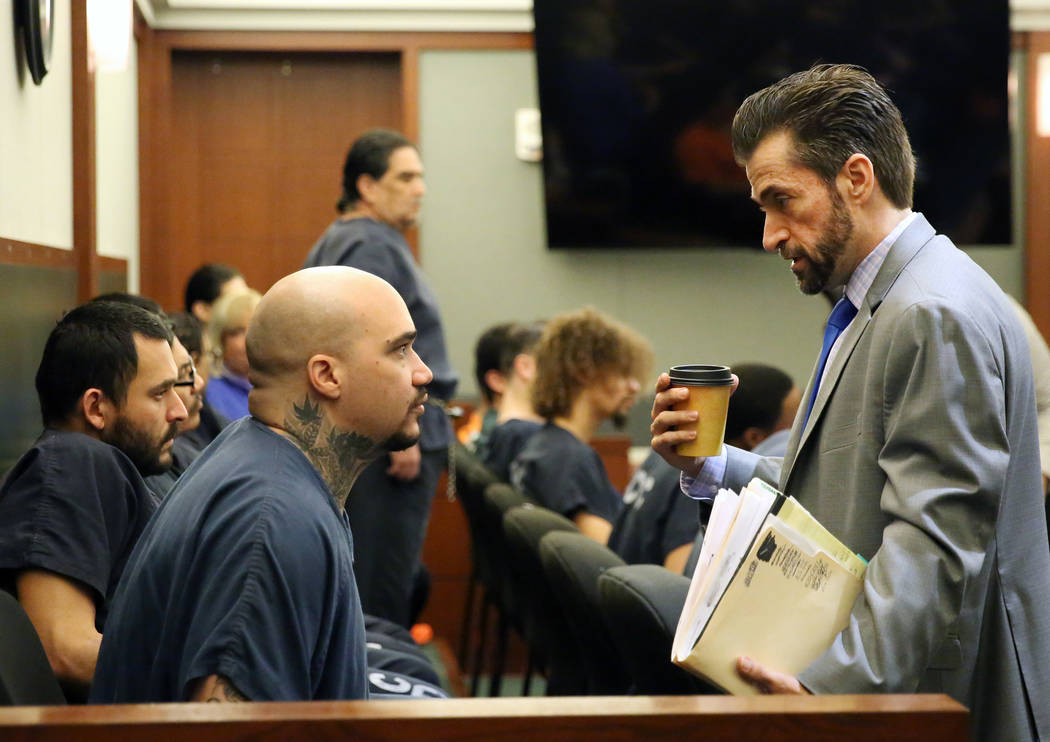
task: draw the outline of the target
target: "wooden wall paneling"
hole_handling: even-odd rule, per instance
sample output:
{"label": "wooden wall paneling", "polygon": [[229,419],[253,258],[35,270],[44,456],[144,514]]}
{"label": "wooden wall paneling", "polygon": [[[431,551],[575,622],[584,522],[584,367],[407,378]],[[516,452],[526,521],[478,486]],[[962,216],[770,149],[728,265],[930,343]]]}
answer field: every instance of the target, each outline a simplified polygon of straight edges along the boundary
{"label": "wooden wall paneling", "polygon": [[144,254],[143,276],[150,294],[166,306],[179,305],[182,287],[190,272],[203,262],[226,262],[239,268],[252,286],[264,291],[278,278],[299,268],[310,247],[334,217],[341,186],[341,166],[347,147],[356,134],[371,126],[399,127],[403,118],[399,54],[391,52],[353,53],[214,51],[170,49],[170,62],[170,138],[167,143],[166,174],[152,199],[163,223],[153,236],[148,265]]}
{"label": "wooden wall paneling", "polygon": [[89,63],[89,48],[86,3],[75,1],[72,5],[72,97],[73,233],[73,246],[78,272],[78,299],[83,302],[97,294],[97,266],[96,253],[97,231],[96,198],[96,146],[95,77]]}
{"label": "wooden wall paneling", "polygon": [[609,434],[596,437],[591,441],[591,445],[601,458],[610,481],[617,490],[623,495],[633,473],[628,458],[628,453],[630,446],[630,437],[624,434]]}
{"label": "wooden wall paneling", "polygon": [[139,270],[140,292],[149,295],[143,283],[141,265],[148,250],[149,237],[151,233],[154,210],[147,204],[142,204],[143,194],[154,194],[157,188],[153,180],[153,167],[152,158],[154,109],[155,105],[151,75],[153,70],[152,59],[153,50],[152,31],[137,5],[133,3],[133,33],[136,44],[136,54],[135,58],[137,87],[138,171],[140,200],[139,209],[139,248],[140,266]]}
{"label": "wooden wall paneling", "polygon": [[[1034,31],[1028,33],[1027,76],[1027,125],[1025,135],[1027,150],[1026,173],[1026,220],[1025,237],[1027,309],[1044,337],[1050,338],[1050,291],[1047,287],[1047,281],[1050,277],[1050,136],[1039,136],[1037,129],[1037,108],[1039,104],[1037,64],[1040,54],[1050,54],[1050,31]],[[1045,101],[1045,105],[1050,106],[1050,101]]]}
{"label": "wooden wall paneling", "polygon": [[533,49],[532,33],[475,32],[311,32],[307,31],[273,32],[171,30],[154,32],[168,48],[211,50],[217,49],[251,51],[381,51],[398,52],[409,47],[420,49]]}
{"label": "wooden wall paneling", "polygon": [[[406,41],[401,53],[402,122],[400,129],[405,136],[422,148],[420,140],[419,101],[419,81],[420,49],[417,41]],[[418,227],[412,227],[405,232],[404,236],[416,261],[422,264]],[[421,153],[423,160],[425,173],[425,151]]]}
{"label": "wooden wall paneling", "polygon": [[171,300],[167,287],[170,268],[167,264],[168,256],[163,248],[162,238],[167,226],[166,204],[169,185],[167,171],[170,160],[169,148],[171,125],[171,50],[164,43],[162,35],[147,28],[138,41],[140,211],[140,292],[157,300],[168,310],[182,308],[181,291],[176,302]]}
{"label": "wooden wall paneling", "polygon": [[349,145],[360,132],[377,125],[398,128],[403,118],[401,59],[393,52],[303,53],[282,55],[281,71],[277,83],[275,149],[283,155],[274,162],[273,181],[277,188],[276,198],[281,218],[274,226],[272,252],[273,275],[280,276],[299,269],[309,249],[336,215],[336,202],[341,194],[342,166]]}
{"label": "wooden wall paneling", "polygon": [[[222,53],[231,51],[289,53],[316,52],[354,53],[359,52],[398,54],[401,64],[401,111],[387,124],[403,131],[414,140],[418,139],[418,62],[421,49],[532,49],[531,33],[426,33],[179,31],[150,30],[139,17],[135,28],[139,46],[140,138],[140,247],[142,292],[157,299],[168,309],[181,307],[181,288],[189,272],[206,259],[219,259],[207,253],[196,254],[197,246],[173,240],[173,232],[193,230],[185,221],[190,218],[177,202],[188,198],[176,182],[173,128],[172,54],[187,51]],[[290,260],[293,242],[303,242],[305,231],[285,230],[275,238],[285,243],[277,252],[285,258],[261,255],[258,245],[252,253],[251,271],[260,271],[254,284],[263,289],[278,275],[299,264]],[[317,217],[305,251],[334,214],[328,207],[338,196],[338,179],[331,193],[310,201],[310,208],[325,209],[324,219]],[[353,128],[348,124],[340,153],[324,169],[336,178]],[[307,199],[308,190],[288,188],[283,192],[296,209]],[[407,236],[414,250],[419,237],[413,232]]]}
{"label": "wooden wall paneling", "polygon": [[98,294],[103,294],[115,292],[126,292],[128,287],[127,263],[125,259],[106,256],[98,256],[97,260],[98,264],[97,283]]}
{"label": "wooden wall paneling", "polygon": [[72,251],[0,237],[0,265],[34,265],[44,267],[76,269],[76,254]]}

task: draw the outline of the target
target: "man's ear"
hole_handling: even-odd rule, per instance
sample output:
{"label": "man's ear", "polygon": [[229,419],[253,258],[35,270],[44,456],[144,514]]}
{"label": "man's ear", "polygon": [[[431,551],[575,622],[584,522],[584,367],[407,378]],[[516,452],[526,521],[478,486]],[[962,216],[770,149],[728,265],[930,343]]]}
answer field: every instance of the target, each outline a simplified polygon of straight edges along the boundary
{"label": "man's ear", "polygon": [[356,187],[361,200],[367,204],[374,203],[373,195],[378,181],[369,174],[360,174],[356,181]]}
{"label": "man's ear", "polygon": [[208,303],[202,300],[197,300],[192,303],[190,309],[191,313],[203,324],[205,325],[210,321],[212,309]]}
{"label": "man's ear", "polygon": [[527,382],[530,383],[534,380],[536,372],[536,361],[534,356],[527,353],[519,353],[513,360],[514,373]]}
{"label": "man's ear", "polygon": [[117,408],[100,389],[90,388],[84,392],[79,401],[79,409],[87,425],[88,431],[101,432],[116,419]]}
{"label": "man's ear", "polygon": [[768,433],[764,430],[756,426],[751,426],[741,433],[740,439],[746,444],[746,450],[752,449],[768,437]]}
{"label": "man's ear", "polygon": [[872,163],[866,155],[859,153],[854,153],[847,159],[839,173],[838,179],[846,199],[857,204],[862,204],[870,199],[876,188],[876,180]]}
{"label": "man's ear", "polygon": [[307,372],[310,385],[320,396],[329,399],[336,399],[342,394],[342,379],[337,359],[328,355],[318,354],[311,357],[307,363]]}
{"label": "man's ear", "polygon": [[502,395],[506,389],[506,379],[498,370],[491,369],[485,372],[484,377],[485,383],[494,393]]}

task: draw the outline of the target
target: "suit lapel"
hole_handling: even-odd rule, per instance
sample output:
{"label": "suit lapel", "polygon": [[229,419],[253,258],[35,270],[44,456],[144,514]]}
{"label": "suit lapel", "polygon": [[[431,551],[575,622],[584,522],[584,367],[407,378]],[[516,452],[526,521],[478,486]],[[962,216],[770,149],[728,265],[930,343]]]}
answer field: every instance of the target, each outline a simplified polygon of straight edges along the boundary
{"label": "suit lapel", "polygon": [[[805,416],[802,407],[796,417],[784,460],[780,484],[783,490],[787,485],[791,470],[799,453],[808,442],[858,342],[863,335],[874,314],[903,269],[926,243],[935,236],[935,231],[920,212],[890,248],[853,321],[842,335],[834,357],[828,366],[808,420],[804,428],[800,429]],[[815,366],[803,399],[808,399],[816,382]]]}

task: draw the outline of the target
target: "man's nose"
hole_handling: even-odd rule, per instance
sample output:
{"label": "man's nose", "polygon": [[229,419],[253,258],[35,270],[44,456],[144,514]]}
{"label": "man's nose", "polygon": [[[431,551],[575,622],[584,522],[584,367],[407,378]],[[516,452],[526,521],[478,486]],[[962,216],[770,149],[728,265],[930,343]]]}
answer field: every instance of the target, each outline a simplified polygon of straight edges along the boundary
{"label": "man's nose", "polygon": [[413,369],[412,376],[413,384],[418,387],[428,385],[433,379],[433,374],[429,367],[416,355],[418,365]]}
{"label": "man's nose", "polygon": [[188,417],[188,412],[182,400],[178,394],[174,393],[174,388],[172,391],[173,402],[168,409],[168,422],[172,422],[184,420]]}
{"label": "man's nose", "polygon": [[773,216],[767,213],[765,218],[763,231],[762,244],[764,250],[774,252],[780,248],[789,238],[789,232],[780,220]]}

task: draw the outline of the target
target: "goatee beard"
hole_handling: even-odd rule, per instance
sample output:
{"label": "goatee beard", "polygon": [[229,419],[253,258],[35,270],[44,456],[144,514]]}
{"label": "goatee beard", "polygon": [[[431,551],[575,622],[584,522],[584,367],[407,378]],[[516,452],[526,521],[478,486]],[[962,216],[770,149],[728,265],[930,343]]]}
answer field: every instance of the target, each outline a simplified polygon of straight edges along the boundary
{"label": "goatee beard", "polygon": [[417,443],[419,439],[419,435],[411,435],[404,433],[398,432],[387,439],[382,445],[382,449],[388,451],[400,451],[408,449]]}

